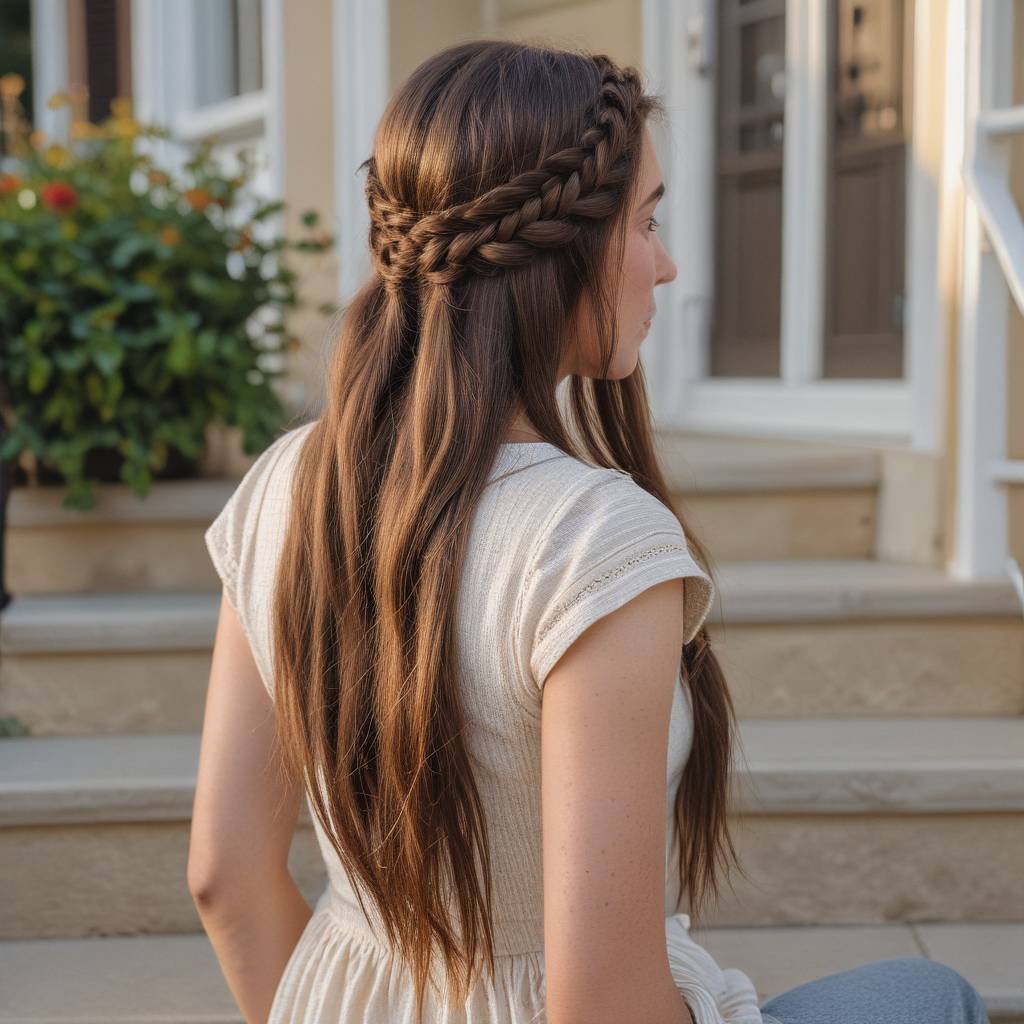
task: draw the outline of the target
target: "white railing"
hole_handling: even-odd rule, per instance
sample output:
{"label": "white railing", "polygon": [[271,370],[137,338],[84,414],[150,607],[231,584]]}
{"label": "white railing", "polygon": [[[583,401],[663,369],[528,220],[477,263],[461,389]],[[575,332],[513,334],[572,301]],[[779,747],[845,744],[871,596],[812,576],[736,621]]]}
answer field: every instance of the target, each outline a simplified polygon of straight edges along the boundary
{"label": "white railing", "polygon": [[1008,153],[1001,151],[1009,136],[1024,133],[1024,104],[1008,107],[979,111],[975,118],[971,155],[964,166],[964,178],[1011,292],[1019,309],[1024,313],[1024,221],[1008,185]]}
{"label": "white railing", "polygon": [[1024,132],[1024,106],[1014,105],[1013,87],[1014,51],[1014,4],[1006,0],[950,0],[948,30],[967,38],[966,133],[963,178],[968,197],[964,211],[959,397],[960,411],[956,552],[953,569],[958,576],[993,578],[1008,573],[1024,605],[1024,585],[1018,563],[1009,555],[1009,485],[1024,483],[1024,461],[1007,457],[1007,397],[1009,295],[1024,315],[1024,220],[1011,192],[1009,137]]}

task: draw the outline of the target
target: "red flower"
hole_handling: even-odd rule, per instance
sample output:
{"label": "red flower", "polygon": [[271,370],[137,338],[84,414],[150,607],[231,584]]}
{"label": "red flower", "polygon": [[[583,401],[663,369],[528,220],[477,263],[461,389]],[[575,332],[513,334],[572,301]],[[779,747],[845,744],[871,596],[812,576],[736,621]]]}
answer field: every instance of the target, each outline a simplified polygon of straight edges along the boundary
{"label": "red flower", "polygon": [[52,181],[44,185],[40,190],[40,197],[44,205],[53,211],[64,212],[71,210],[78,204],[79,196],[75,188],[67,182],[59,181]]}
{"label": "red flower", "polygon": [[21,183],[20,179],[16,176],[10,173],[0,174],[0,195],[4,195],[14,191],[20,187]]}

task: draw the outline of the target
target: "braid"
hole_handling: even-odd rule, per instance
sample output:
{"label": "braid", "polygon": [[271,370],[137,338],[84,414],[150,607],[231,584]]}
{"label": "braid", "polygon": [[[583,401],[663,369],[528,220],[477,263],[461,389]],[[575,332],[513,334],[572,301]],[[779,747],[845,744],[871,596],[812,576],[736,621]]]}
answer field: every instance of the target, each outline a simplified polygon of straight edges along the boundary
{"label": "braid", "polygon": [[523,172],[479,196],[439,212],[422,215],[392,200],[384,191],[373,156],[367,162],[366,194],[371,218],[370,243],[378,270],[390,291],[415,278],[437,284],[451,284],[466,272],[489,275],[530,262],[536,250],[565,246],[579,234],[578,218],[599,219],[609,216],[617,208],[619,191],[629,172],[620,159],[634,137],[641,84],[634,68],[619,69],[605,56],[596,57],[603,74],[593,120],[576,145],[549,155],[537,168]]}

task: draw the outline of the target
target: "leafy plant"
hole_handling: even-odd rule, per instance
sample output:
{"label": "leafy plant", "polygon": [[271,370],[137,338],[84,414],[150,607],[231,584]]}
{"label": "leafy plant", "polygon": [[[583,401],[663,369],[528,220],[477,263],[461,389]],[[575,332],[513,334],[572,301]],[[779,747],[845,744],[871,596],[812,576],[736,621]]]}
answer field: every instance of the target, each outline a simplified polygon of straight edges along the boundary
{"label": "leafy plant", "polygon": [[[201,146],[176,177],[157,166],[141,141],[168,138],[164,130],[137,124],[125,99],[112,102],[112,115],[101,125],[73,119],[66,146],[30,133],[9,98],[16,89],[5,75],[0,87],[10,162],[0,174],[0,414],[6,425],[0,459],[13,460],[26,453],[57,471],[68,486],[64,505],[87,509],[96,502],[86,463],[90,453],[120,454],[119,478],[143,496],[173,449],[189,460],[203,456],[206,426],[215,419],[240,428],[244,451],[255,454],[272,440],[286,414],[271,381],[285,373],[285,355],[298,343],[286,330],[285,310],[299,305],[295,273],[286,265],[286,251],[324,252],[334,244],[310,210],[301,218],[308,235],[294,242],[278,235],[272,220],[285,204],[254,198],[246,186],[254,170],[250,154],[240,153],[239,173],[225,173],[208,144]],[[49,101],[52,107],[76,101],[60,93]]]}
{"label": "leafy plant", "polygon": [[0,738],[22,736],[26,736],[30,735],[29,729],[21,720],[14,716],[0,717]]}

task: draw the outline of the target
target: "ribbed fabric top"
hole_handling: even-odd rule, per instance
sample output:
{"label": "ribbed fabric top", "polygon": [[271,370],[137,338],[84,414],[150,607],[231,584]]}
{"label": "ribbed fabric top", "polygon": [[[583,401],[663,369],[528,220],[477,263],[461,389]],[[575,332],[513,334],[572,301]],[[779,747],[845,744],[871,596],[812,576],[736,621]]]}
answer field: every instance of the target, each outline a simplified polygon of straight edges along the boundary
{"label": "ribbed fabric top", "polygon": [[[541,700],[547,675],[573,641],[592,623],[659,581],[684,577],[684,640],[690,641],[708,615],[715,597],[712,581],[693,559],[676,515],[623,472],[589,465],[544,442],[501,445],[471,525],[457,607],[457,654],[467,742],[484,808],[492,871],[496,977],[482,976],[464,1009],[427,1005],[424,1020],[502,1024],[544,1021],[543,916],[540,755]],[[281,977],[269,1022],[367,1022],[414,1024],[412,979],[390,949],[370,901],[363,915],[342,864],[309,808],[330,880]],[[270,616],[274,576],[290,508],[290,483],[295,461],[312,422],[285,432],[257,458],[205,534],[207,548],[243,628],[268,694],[274,693]],[[691,705],[680,674],[673,694],[667,760],[666,939],[672,973],[698,1024],[762,1024],[751,979],[737,969],[722,970],[688,934],[689,916],[675,911],[678,867],[673,810],[675,793],[692,744]]]}

